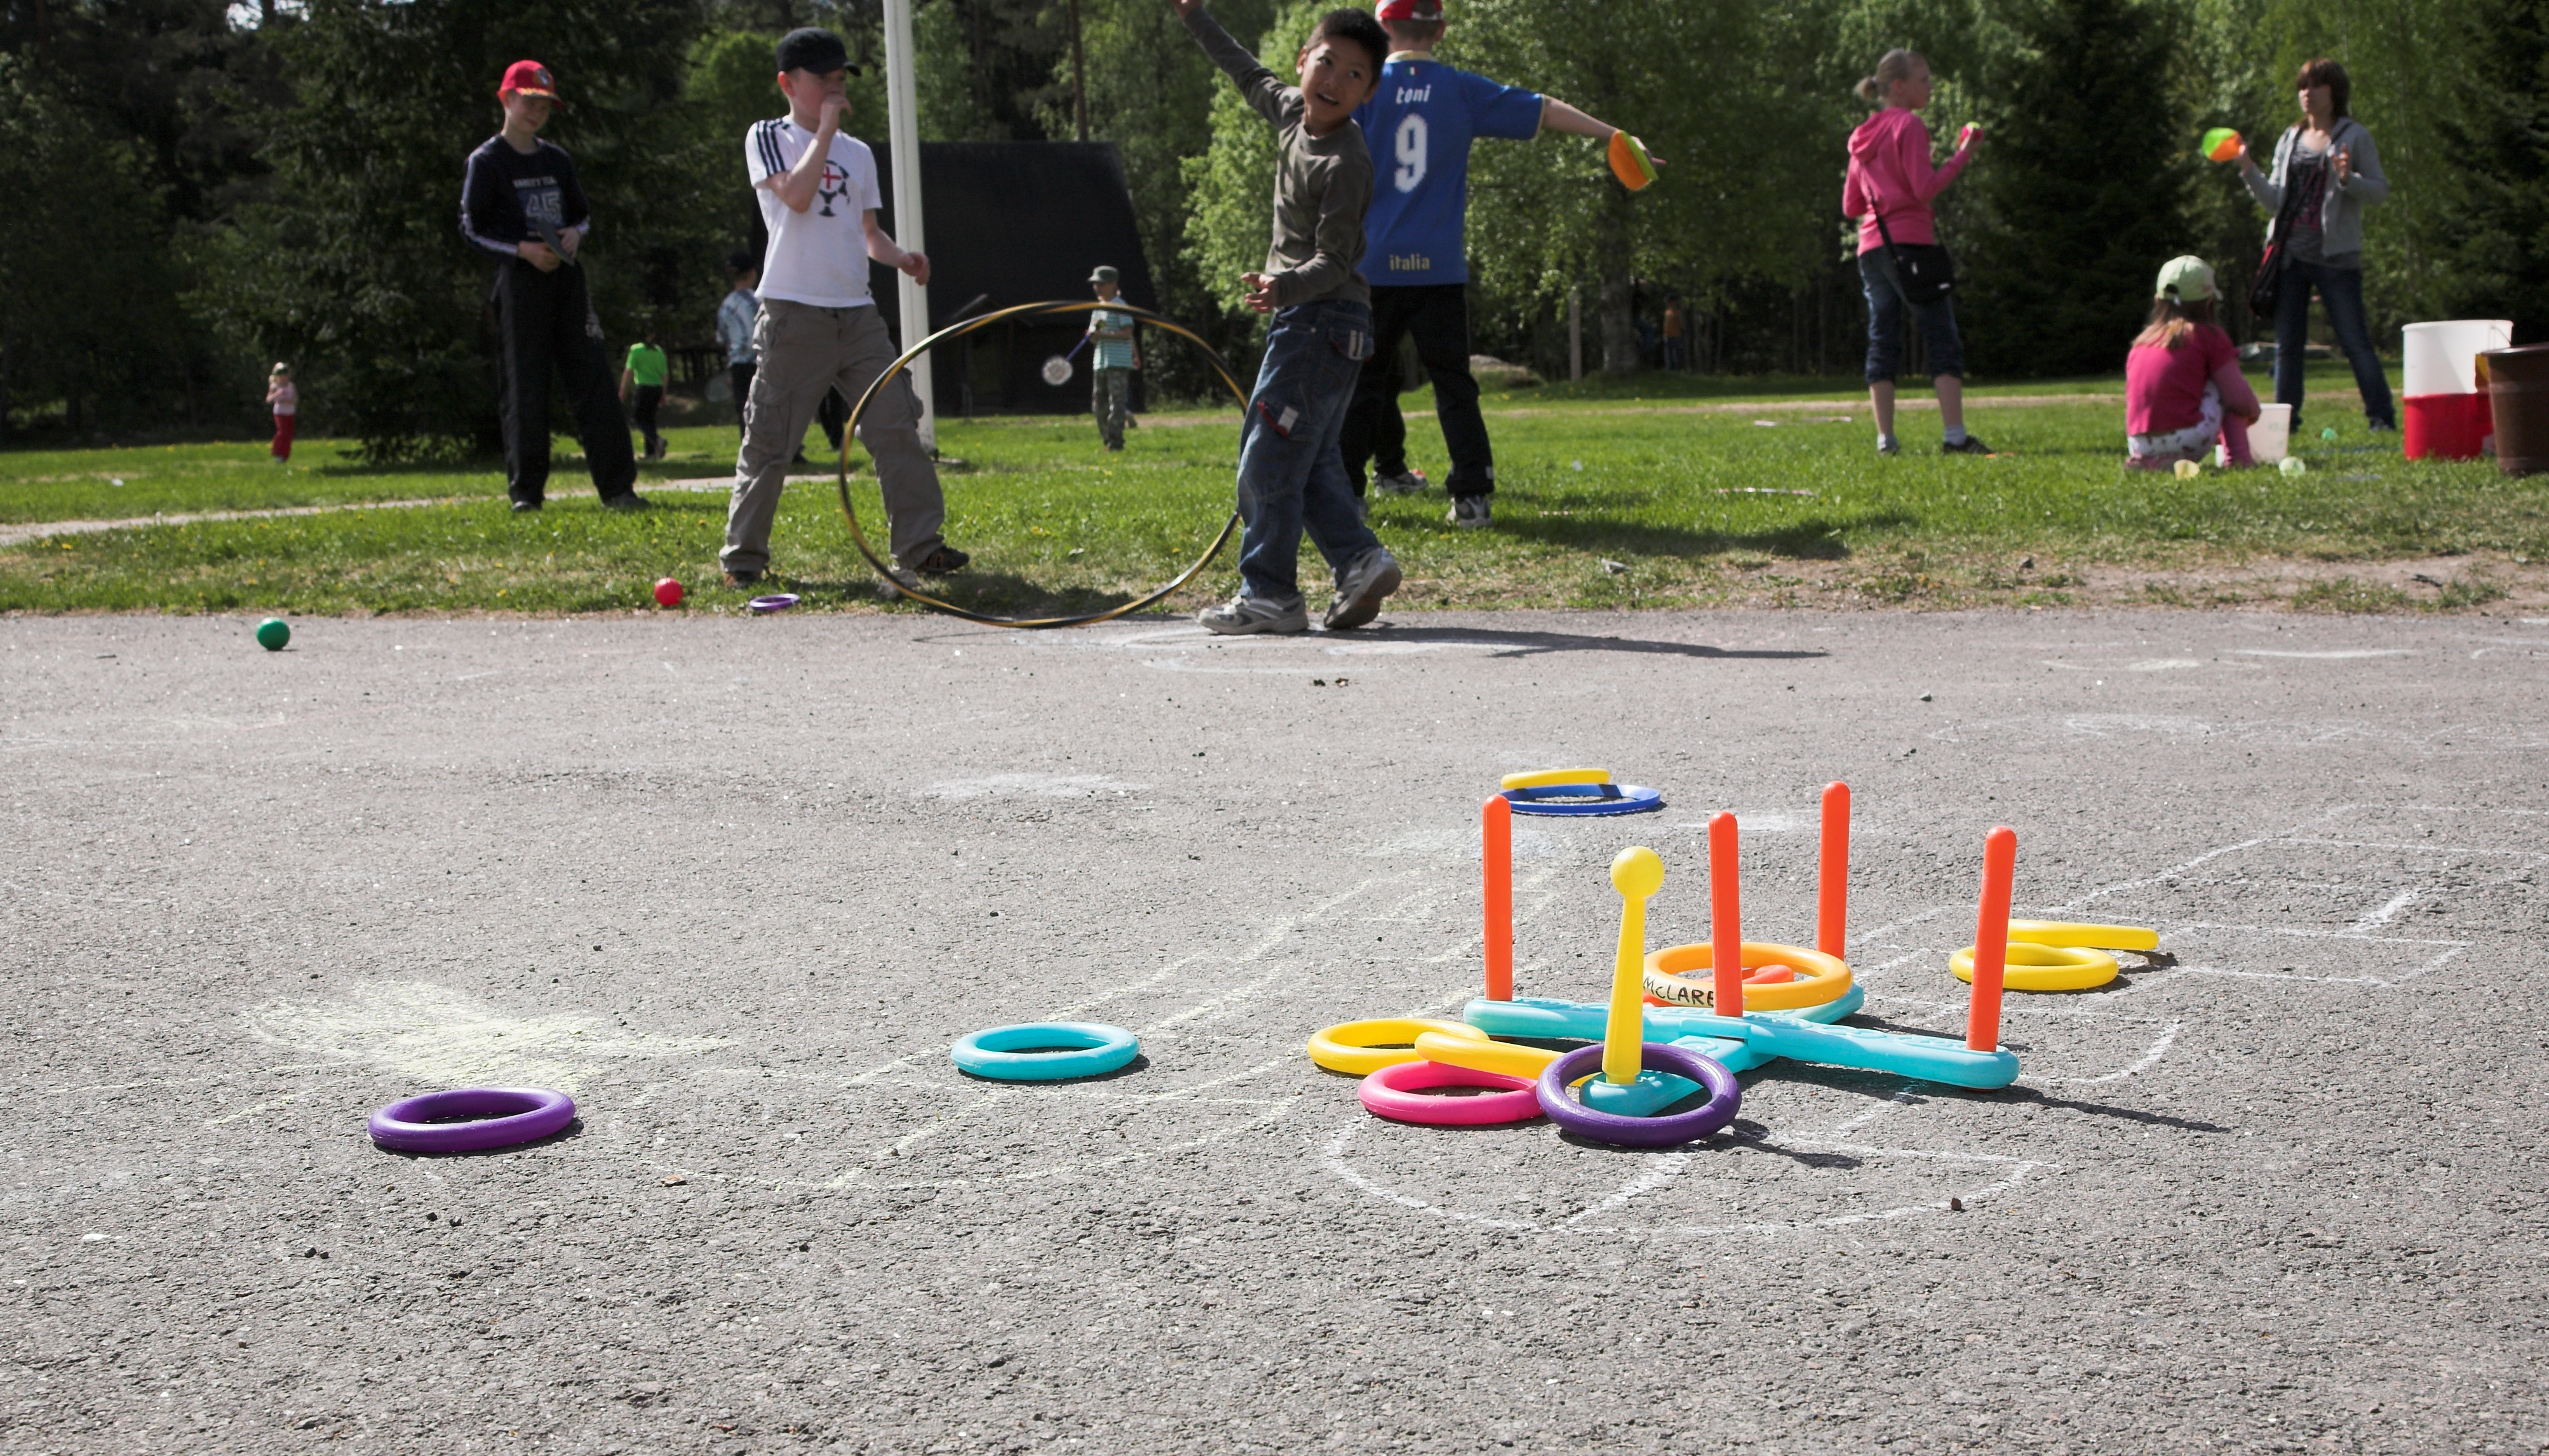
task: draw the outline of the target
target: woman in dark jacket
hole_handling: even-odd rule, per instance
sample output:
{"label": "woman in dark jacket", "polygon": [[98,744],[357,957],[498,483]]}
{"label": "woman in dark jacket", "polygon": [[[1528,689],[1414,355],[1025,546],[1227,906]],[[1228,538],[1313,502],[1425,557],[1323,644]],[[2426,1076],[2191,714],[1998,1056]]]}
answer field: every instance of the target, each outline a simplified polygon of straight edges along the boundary
{"label": "woman in dark jacket", "polygon": [[2293,407],[2292,427],[2300,428],[2310,299],[2316,291],[2339,344],[2352,366],[2370,427],[2395,430],[2397,421],[2392,393],[2368,331],[2362,294],[2363,209],[2386,200],[2389,190],[2371,135],[2349,115],[2350,83],[2343,65],[2323,57],[2304,64],[2296,78],[2303,118],[2285,133],[2275,148],[2271,173],[2262,173],[2243,145],[2240,157],[2241,177],[2261,206],[2279,217],[2288,198],[2297,198],[2286,236],[2276,237],[2285,260],[2276,313],[2275,399]]}

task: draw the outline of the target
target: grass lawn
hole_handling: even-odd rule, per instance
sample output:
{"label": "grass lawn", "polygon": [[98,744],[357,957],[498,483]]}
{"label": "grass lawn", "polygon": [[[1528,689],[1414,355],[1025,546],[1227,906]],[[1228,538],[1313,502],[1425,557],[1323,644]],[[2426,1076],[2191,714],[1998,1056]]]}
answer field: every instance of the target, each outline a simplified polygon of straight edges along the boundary
{"label": "grass lawn", "polygon": [[[2507,481],[2490,464],[2409,464],[2333,396],[2350,385],[2336,369],[2313,372],[2312,424],[2296,447],[2309,473],[2208,471],[2193,481],[2124,469],[2117,403],[2019,403],[2120,392],[2119,380],[2045,382],[1975,391],[1968,422],[2001,453],[1989,458],[1939,456],[1935,413],[1905,412],[1901,458],[1877,458],[1864,398],[1845,381],[1639,380],[1496,393],[1487,402],[1499,459],[1494,530],[1452,531],[1441,494],[1373,501],[1372,524],[1406,565],[1408,606],[1652,606],[1745,602],[1841,605],[2271,600],[2337,609],[2466,606],[2533,592],[2531,562],[2549,560],[2549,477]],[[0,548],[0,610],[587,611],[648,607],[650,583],[671,574],[692,589],[691,610],[739,609],[743,595],[714,585],[725,499],[716,492],[654,491],[652,513],[603,512],[564,441],[544,513],[512,516],[496,470],[368,471],[319,441],[280,471],[252,444],[0,455],[0,524],[415,499],[446,503],[62,534]],[[1104,456],[1085,419],[1005,418],[943,426],[949,538],[977,560],[946,594],[987,611],[1085,609],[1167,580],[1207,542],[1229,510],[1236,413],[1170,413],[1133,432],[1125,454]],[[893,609],[850,545],[830,484],[791,486],[778,517],[772,589],[802,592],[808,608]],[[645,467],[648,481],[722,477],[732,469],[731,426],[676,429],[673,459]],[[1423,394],[1407,397],[1414,462],[1440,479],[1442,446]],[[1235,549],[1180,599],[1191,605],[1235,590]],[[2383,566],[2426,562],[2426,585],[2403,591]],[[881,541],[883,514],[864,486],[861,522]],[[1789,402],[1783,409],[1736,409],[1750,398]]]}

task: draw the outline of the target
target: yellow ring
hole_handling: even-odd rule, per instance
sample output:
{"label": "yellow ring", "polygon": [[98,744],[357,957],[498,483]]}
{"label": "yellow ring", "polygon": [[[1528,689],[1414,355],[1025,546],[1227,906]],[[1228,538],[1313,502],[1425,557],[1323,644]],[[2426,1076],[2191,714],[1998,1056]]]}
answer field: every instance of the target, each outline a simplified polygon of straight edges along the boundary
{"label": "yellow ring", "polygon": [[1451,1066],[1536,1079],[1550,1062],[1557,1060],[1561,1052],[1507,1043],[1463,1038],[1429,1030],[1416,1038],[1412,1049],[1422,1057]]}
{"label": "yellow ring", "polygon": [[2022,942],[2039,946],[2067,948],[2095,948],[2135,952],[2149,952],[2157,950],[2159,938],[2156,930],[2126,926],[2013,920],[2009,924],[2009,938],[2013,943]]}
{"label": "yellow ring", "polygon": [[1310,1037],[1306,1047],[1312,1060],[1326,1069],[1362,1076],[1386,1065],[1428,1059],[1409,1044],[1429,1033],[1482,1042],[1488,1041],[1486,1033],[1463,1023],[1412,1018],[1387,1018],[1345,1023],[1323,1029]]}
{"label": "yellow ring", "polygon": [[1183,588],[1210,563],[1242,523],[1235,510],[1202,555],[1168,584],[1140,597],[1099,612],[1041,618],[1010,618],[979,613],[936,597],[902,582],[869,545],[856,517],[849,487],[850,452],[859,419],[880,390],[906,370],[913,359],[930,348],[993,323],[1028,314],[1064,314],[1105,310],[1130,316],[1193,342],[1245,409],[1250,397],[1212,347],[1185,326],[1120,300],[1112,302],[1063,301],[1017,305],[954,323],[908,348],[884,371],[855,402],[844,424],[836,478],[841,504],[856,548],[897,592],[936,611],[978,623],[1028,628],[1050,628],[1102,623],[1155,604]]}
{"label": "yellow ring", "polygon": [[[2050,946],[2037,943],[2012,941],[2008,944],[2003,988],[2015,991],[2059,991],[2089,989],[2114,980],[2120,972],[2116,958],[2095,949]],[[1975,948],[1967,947],[1952,953],[1948,966],[1956,979],[1971,982]]]}
{"label": "yellow ring", "polygon": [[1611,782],[1610,771],[1599,769],[1559,769],[1516,773],[1503,775],[1500,782],[1501,789],[1581,784],[1601,784]]}
{"label": "yellow ring", "polygon": [[[1852,987],[1852,972],[1842,959],[1813,950],[1769,943],[1744,942],[1741,966],[1748,972],[1770,964],[1785,964],[1799,973],[1799,979],[1744,987],[1745,1010],[1791,1010],[1827,1004],[1844,995]],[[1687,980],[1686,973],[1713,969],[1713,946],[1704,943],[1662,949],[1646,956],[1643,979],[1646,993],[1672,1005],[1714,1008],[1714,979]]]}

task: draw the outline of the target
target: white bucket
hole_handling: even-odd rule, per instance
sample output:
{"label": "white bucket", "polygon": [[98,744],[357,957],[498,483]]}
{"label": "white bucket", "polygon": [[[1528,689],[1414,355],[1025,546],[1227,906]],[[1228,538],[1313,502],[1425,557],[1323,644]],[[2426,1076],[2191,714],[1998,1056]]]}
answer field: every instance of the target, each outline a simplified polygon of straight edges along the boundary
{"label": "white bucket", "polygon": [[[2249,427],[2248,437],[2254,462],[2261,465],[2277,464],[2288,455],[2292,406],[2267,403],[2261,405],[2261,418]],[[2218,468],[2229,468],[2226,440],[2217,445],[2213,460]]]}
{"label": "white bucket", "polygon": [[2482,351],[2510,346],[2510,322],[2500,318],[2409,323],[2404,329],[2405,396],[2476,393],[2479,388],[2476,371],[2477,357]]}

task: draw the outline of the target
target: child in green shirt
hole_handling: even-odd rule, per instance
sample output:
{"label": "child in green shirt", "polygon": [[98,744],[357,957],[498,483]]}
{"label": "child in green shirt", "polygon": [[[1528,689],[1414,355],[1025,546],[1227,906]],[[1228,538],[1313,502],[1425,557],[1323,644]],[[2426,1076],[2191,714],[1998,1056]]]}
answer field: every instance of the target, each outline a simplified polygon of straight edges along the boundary
{"label": "child in green shirt", "polygon": [[628,403],[632,383],[635,394],[632,412],[645,440],[644,459],[662,459],[668,448],[658,428],[658,416],[669,369],[669,359],[657,340],[657,331],[651,324],[641,331],[641,341],[629,347],[618,392],[623,403]]}

